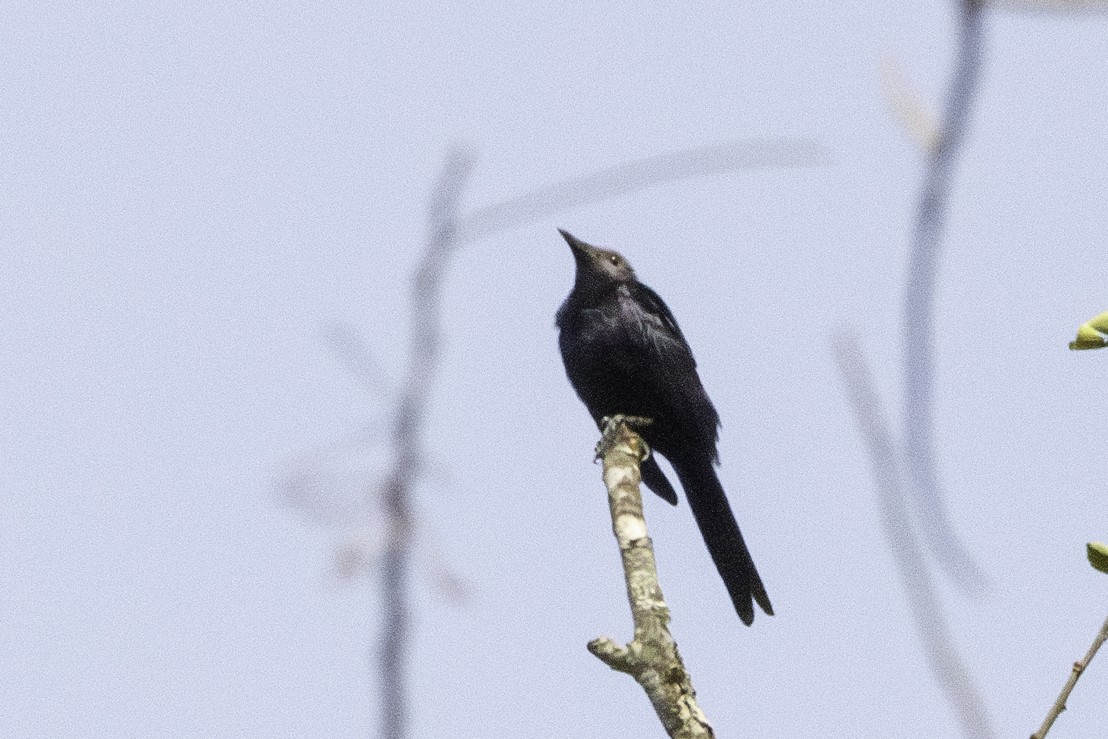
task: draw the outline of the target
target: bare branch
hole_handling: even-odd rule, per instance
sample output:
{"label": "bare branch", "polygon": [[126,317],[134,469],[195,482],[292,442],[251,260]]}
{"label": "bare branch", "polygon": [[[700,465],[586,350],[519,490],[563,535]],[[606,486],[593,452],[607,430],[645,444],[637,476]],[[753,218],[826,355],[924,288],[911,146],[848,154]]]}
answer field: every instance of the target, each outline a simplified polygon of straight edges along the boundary
{"label": "bare branch", "polygon": [[904,403],[903,434],[909,485],[919,511],[924,538],[943,568],[964,588],[971,591],[987,588],[987,578],[958,537],[950,520],[939,481],[934,445],[933,379],[935,350],[933,306],[942,232],[946,221],[953,171],[964,140],[970,110],[976,97],[983,54],[983,10],[981,0],[962,0],[956,64],[948,87],[945,107],[937,138],[928,158],[910,251],[908,277],[904,305]]}
{"label": "bare branch", "polygon": [[1057,718],[1066,708],[1066,703],[1079,678],[1091,661],[1101,646],[1108,638],[1108,618],[1101,627],[1088,651],[1082,660],[1074,663],[1069,678],[1037,732],[1031,735],[1031,739],[1044,739]]}
{"label": "bare branch", "polygon": [[977,739],[995,736],[982,698],[952,639],[943,610],[911,519],[904,492],[900,458],[871,379],[859,342],[852,335],[838,336],[834,344],[836,360],[853,409],[856,423],[868,449],[880,505],[882,527],[888,544],[894,555],[901,581],[933,675],[954,711],[965,737]]}
{"label": "bare branch", "polygon": [[634,625],[634,639],[623,648],[607,637],[599,637],[588,644],[589,651],[614,670],[628,673],[643,687],[668,734],[675,739],[709,739],[715,735],[697,703],[690,677],[684,666],[668,628],[670,614],[659,584],[652,542],[648,535],[643,509],[640,487],[640,464],[649,454],[645,442],[628,426],[645,420],[617,416],[607,421],[598,453],[603,459],[603,477],[607,490],[613,530],[619,546]]}

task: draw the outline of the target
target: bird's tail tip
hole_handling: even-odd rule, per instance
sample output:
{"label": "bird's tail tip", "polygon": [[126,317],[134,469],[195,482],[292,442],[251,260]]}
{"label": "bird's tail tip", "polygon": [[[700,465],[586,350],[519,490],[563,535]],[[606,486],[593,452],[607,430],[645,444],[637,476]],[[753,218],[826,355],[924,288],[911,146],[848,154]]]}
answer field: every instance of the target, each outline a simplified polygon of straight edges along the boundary
{"label": "bird's tail tip", "polygon": [[775,616],[774,610],[765,590],[755,572],[754,576],[755,580],[747,596],[734,599],[736,610],[743,623],[747,626],[752,626],[755,616],[754,604],[757,604],[766,616]]}

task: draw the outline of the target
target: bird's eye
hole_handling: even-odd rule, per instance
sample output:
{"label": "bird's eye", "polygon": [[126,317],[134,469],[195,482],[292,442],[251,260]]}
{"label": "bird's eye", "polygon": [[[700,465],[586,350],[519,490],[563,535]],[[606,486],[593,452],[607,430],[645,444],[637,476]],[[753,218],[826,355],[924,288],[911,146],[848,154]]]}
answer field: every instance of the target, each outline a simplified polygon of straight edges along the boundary
{"label": "bird's eye", "polygon": [[620,262],[620,258],[619,257],[615,255],[611,255],[609,258],[610,263],[616,266],[619,266]]}

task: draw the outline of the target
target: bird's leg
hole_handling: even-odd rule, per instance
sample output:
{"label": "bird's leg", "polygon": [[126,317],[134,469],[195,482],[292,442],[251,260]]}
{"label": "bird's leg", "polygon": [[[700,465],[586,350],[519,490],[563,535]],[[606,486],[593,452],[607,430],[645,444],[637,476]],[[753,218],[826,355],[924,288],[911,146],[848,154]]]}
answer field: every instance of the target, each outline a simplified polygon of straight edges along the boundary
{"label": "bird's leg", "polygon": [[[595,449],[597,460],[601,459],[606,451],[615,443],[620,426],[625,425],[633,429],[640,429],[653,423],[653,419],[645,417],[618,414],[603,417],[600,422],[602,436]],[[650,449],[643,441],[646,452],[644,459],[650,455]]]}

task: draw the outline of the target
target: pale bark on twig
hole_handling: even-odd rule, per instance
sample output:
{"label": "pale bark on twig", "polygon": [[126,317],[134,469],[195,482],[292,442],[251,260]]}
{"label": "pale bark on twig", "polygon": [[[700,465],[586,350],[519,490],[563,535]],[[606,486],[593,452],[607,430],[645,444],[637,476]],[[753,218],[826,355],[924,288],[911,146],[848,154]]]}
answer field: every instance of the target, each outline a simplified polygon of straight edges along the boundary
{"label": "pale bark on twig", "polygon": [[640,464],[649,454],[644,441],[626,425],[632,419],[614,419],[606,428],[599,452],[603,459],[603,475],[607,491],[614,533],[619,545],[634,625],[634,639],[624,647],[607,637],[599,637],[588,644],[589,651],[614,670],[628,673],[642,686],[669,736],[675,739],[709,739],[715,736],[706,717],[698,706],[690,677],[682,662],[675,642],[668,629],[670,614],[659,584],[653,548],[645,523],[640,487]]}
{"label": "pale bark on twig", "polygon": [[1065,709],[1067,701],[1079,678],[1091,661],[1101,646],[1108,638],[1108,619],[1106,619],[1086,654],[1082,660],[1074,663],[1069,678],[1038,731],[1031,735],[1031,739],[1044,739],[1054,722]]}

